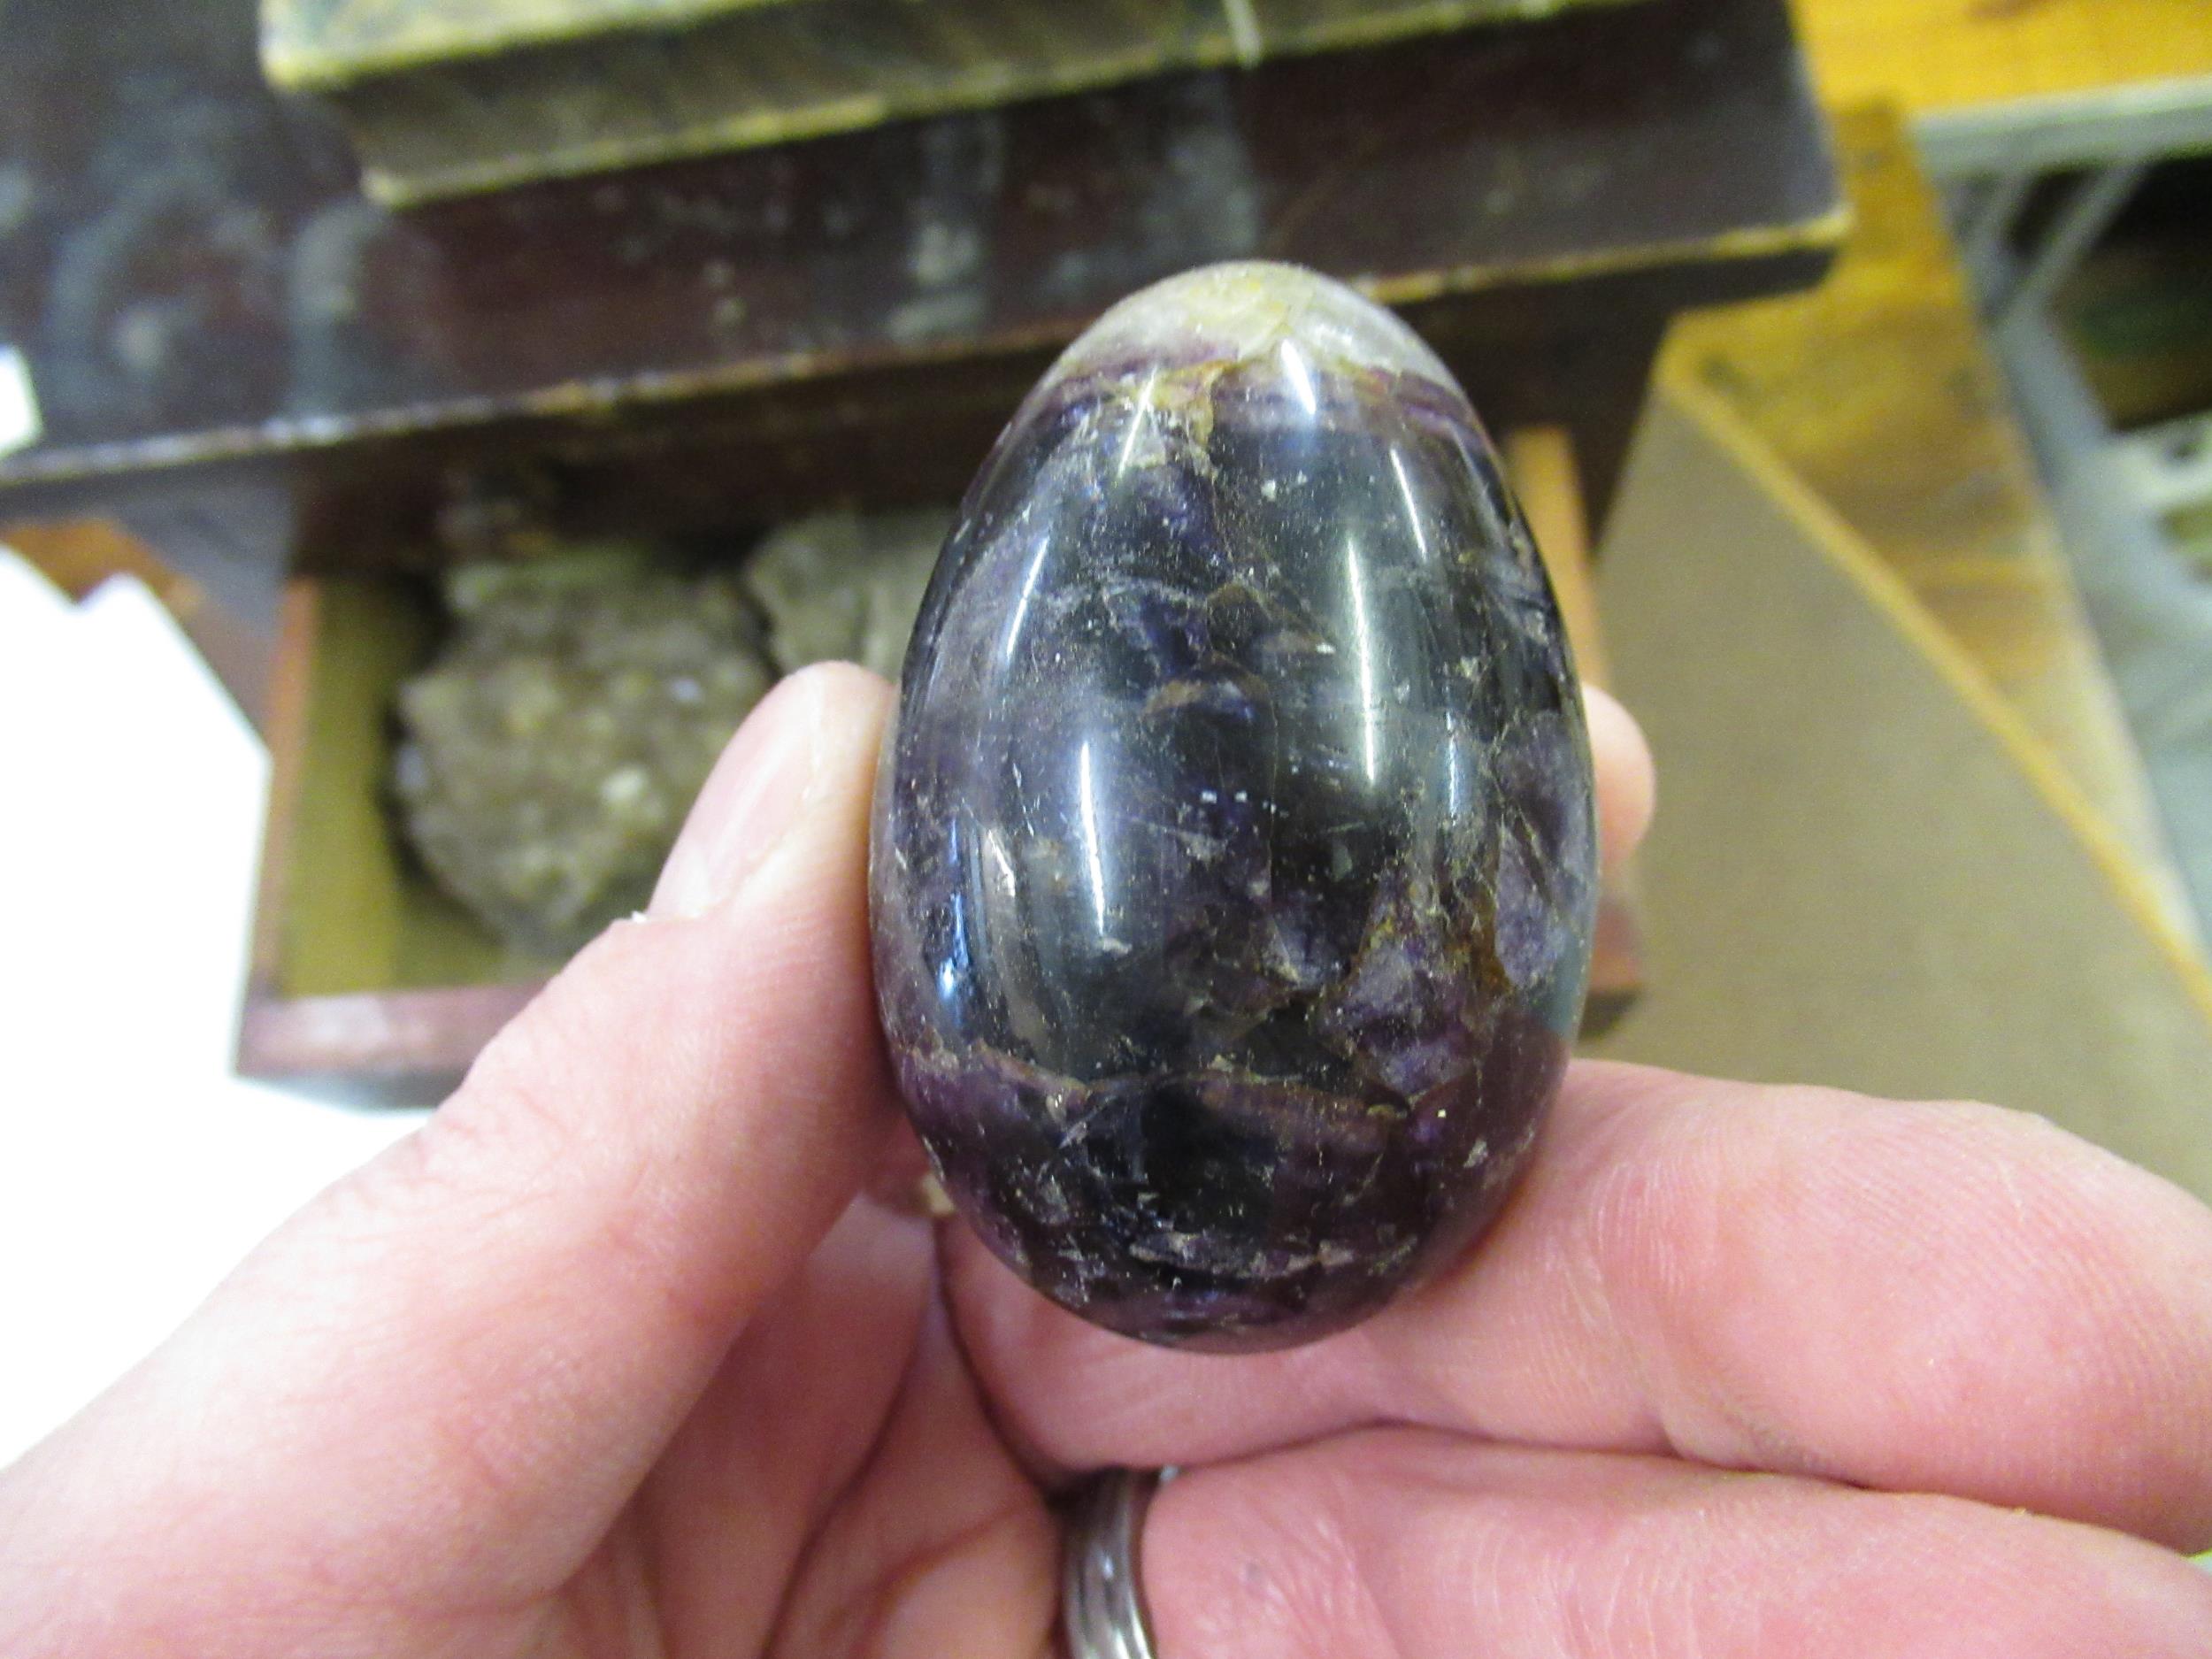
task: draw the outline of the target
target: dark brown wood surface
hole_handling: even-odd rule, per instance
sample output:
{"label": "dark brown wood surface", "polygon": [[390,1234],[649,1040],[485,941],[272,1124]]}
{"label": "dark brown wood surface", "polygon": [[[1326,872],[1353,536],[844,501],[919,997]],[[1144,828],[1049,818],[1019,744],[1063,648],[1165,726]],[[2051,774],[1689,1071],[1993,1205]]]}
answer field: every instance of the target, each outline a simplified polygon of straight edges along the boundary
{"label": "dark brown wood surface", "polygon": [[900,375],[933,398],[951,362],[1034,357],[1132,287],[1204,260],[1256,254],[1310,263],[1449,326],[1470,296],[1522,337],[1804,280],[1833,238],[1837,186],[1781,0],[1671,0],[1240,73],[1213,73],[391,215],[361,200],[343,140],[320,115],[268,93],[253,58],[253,0],[0,0],[0,335],[26,349],[47,426],[44,442],[0,461],[0,517],[11,489],[111,484],[120,476],[279,454],[316,463],[420,435],[593,431],[612,412],[811,387],[803,421]]}

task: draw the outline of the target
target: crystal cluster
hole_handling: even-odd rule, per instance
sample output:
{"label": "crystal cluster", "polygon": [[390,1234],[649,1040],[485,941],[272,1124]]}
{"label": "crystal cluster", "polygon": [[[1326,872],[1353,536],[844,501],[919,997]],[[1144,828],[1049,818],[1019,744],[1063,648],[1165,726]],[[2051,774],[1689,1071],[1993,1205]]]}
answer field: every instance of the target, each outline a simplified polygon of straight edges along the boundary
{"label": "crystal cluster", "polygon": [[692,568],[671,547],[566,542],[534,518],[533,503],[490,495],[445,515],[448,545],[492,555],[452,566],[443,586],[453,629],[435,660],[400,686],[392,789],[409,842],[440,884],[513,949],[548,960],[569,955],[613,921],[642,907],[692,802],[730,734],[779,675],[822,660],[849,659],[895,677],[949,515],[934,508],[869,517],[833,511],[777,526],[739,565]]}
{"label": "crystal cluster", "polygon": [[733,573],[689,575],[662,569],[644,547],[576,549],[526,564],[461,565],[445,584],[456,627],[436,660],[400,687],[396,705],[403,740],[394,756],[392,786],[411,844],[436,879],[511,948],[550,960],[574,951],[611,921],[642,908],[685,814],[729,736],[775,680],[756,612]]}

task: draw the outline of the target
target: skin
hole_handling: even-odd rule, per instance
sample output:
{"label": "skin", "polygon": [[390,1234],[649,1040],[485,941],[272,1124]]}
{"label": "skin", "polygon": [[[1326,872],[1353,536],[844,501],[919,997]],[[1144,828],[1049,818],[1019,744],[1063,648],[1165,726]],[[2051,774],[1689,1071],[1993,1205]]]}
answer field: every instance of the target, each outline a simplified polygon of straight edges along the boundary
{"label": "skin", "polygon": [[[51,1655],[1041,1655],[1052,1650],[1058,1536],[1048,1494],[1074,1472],[1111,1463],[1186,1465],[1150,1514],[1144,1578],[1167,1659],[1691,1656],[2195,1655],[2212,1647],[2212,1580],[2174,1553],[2212,1544],[2212,1216],[2175,1188],[2032,1119],[1980,1106],[1907,1104],[1578,1064],[1525,1182],[1491,1238],[1453,1272],[1358,1330],[1291,1354],[1222,1360],[1147,1349],[1082,1326],[1017,1285],[954,1223],[932,1223],[902,1201],[917,1166],[887,1082],[868,991],[864,806],[888,690],[856,670],[797,675],[756,713],[705,792],[648,918],[611,929],[500,1038],[427,1126],[316,1200],[250,1256],[173,1338],[0,1480],[0,1653]],[[1593,698],[1607,850],[1619,857],[1649,816],[1650,766],[1632,723]]]}

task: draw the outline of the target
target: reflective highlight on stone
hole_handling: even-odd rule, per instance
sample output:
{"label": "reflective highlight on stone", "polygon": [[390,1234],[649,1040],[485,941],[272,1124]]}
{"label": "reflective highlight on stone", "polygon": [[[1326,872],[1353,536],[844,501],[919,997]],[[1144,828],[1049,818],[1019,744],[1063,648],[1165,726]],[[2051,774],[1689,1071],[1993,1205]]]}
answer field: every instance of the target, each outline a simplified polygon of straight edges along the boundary
{"label": "reflective highlight on stone", "polygon": [[923,606],[878,797],[872,874],[878,996],[903,1094],[945,1187],[991,1248],[1041,1291],[1099,1325],[1145,1339],[1219,1350],[1286,1346],[1353,1323],[1464,1248],[1499,1207],[1556,1087],[1585,990],[1594,880],[1592,781],[1580,703],[1556,605],[1489,445],[1451,375],[1402,323],[1335,283],[1289,266],[1240,263],[1187,273],[1123,302],[1071,348],[1017,414],[970,493]]}

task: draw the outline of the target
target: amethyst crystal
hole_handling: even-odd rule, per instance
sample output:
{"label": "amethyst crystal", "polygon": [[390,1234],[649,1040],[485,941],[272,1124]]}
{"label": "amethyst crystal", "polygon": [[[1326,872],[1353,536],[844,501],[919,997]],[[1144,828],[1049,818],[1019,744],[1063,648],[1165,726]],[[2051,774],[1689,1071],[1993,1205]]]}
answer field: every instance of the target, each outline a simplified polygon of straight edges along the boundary
{"label": "amethyst crystal", "polygon": [[990,1248],[1040,1291],[1101,1325],[1148,1340],[1229,1351],[1287,1345],[1349,1325],[1464,1248],[1497,1210],[1559,1079],[1585,990],[1594,887],[1593,789],[1582,712],[1558,609],[1491,449],[1451,375],[1403,324],[1335,283],[1289,266],[1238,263],[1166,280],[1117,306],[1070,349],[1016,415],[969,495],[923,605],[878,799],[872,875],[877,990],[902,1092],[945,1187]]}

